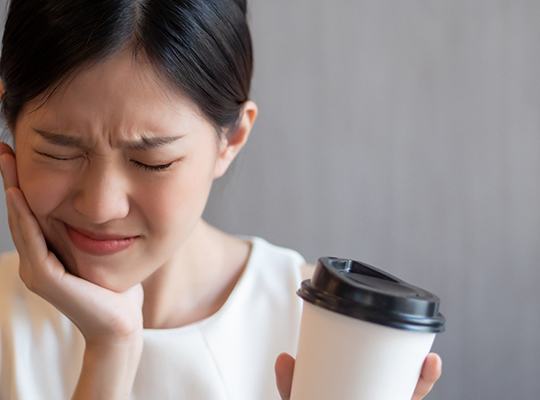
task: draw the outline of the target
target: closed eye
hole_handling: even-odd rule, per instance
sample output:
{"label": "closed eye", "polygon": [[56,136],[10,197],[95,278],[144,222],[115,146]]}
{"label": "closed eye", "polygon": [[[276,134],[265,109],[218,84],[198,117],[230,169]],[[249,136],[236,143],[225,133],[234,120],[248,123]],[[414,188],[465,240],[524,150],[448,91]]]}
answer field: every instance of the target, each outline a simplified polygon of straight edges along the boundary
{"label": "closed eye", "polygon": [[[174,163],[174,161],[166,164],[152,165],[145,164],[135,160],[130,160],[136,167],[142,169],[146,171],[155,172],[164,171],[170,168]],[[69,157],[62,157],[56,156],[49,154],[36,151],[36,153],[51,159],[62,161],[66,161],[75,160],[81,156]]]}
{"label": "closed eye", "polygon": [[174,162],[166,163],[168,164],[154,165],[149,165],[139,162],[135,160],[131,160],[136,167],[143,169],[143,170],[156,172],[157,171],[162,171],[166,170],[170,168]]}
{"label": "closed eye", "polygon": [[64,157],[56,156],[49,154],[36,151],[36,153],[41,155],[52,159],[64,161],[73,160],[78,158],[81,156],[69,157]]}

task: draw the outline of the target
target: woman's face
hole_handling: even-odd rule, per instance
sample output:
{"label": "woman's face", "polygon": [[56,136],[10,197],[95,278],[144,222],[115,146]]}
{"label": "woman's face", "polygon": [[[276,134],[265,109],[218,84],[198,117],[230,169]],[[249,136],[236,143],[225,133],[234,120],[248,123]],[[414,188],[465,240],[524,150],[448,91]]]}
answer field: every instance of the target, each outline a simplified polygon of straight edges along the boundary
{"label": "woman's face", "polygon": [[[232,160],[219,156],[223,146],[211,124],[205,120],[191,101],[175,92],[167,90],[148,65],[132,60],[130,52],[119,54],[76,75],[52,95],[42,107],[34,111],[40,100],[26,104],[15,125],[16,154],[19,185],[39,223],[49,245],[70,272],[99,285],[113,290],[122,291],[145,279],[163,264],[169,262],[201,218],[214,179],[223,174]],[[98,255],[80,250],[70,238],[66,225],[90,232],[136,238],[130,247],[114,254]],[[142,138],[165,138],[160,145],[143,146]]]}

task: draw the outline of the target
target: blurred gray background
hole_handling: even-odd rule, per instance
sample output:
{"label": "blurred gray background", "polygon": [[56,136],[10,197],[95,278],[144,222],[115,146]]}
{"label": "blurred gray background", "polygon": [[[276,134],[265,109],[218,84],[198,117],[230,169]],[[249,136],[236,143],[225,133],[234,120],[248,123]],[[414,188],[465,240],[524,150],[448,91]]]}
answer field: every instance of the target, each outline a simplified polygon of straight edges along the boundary
{"label": "blurred gray background", "polygon": [[[540,395],[540,345],[538,339],[540,328],[540,93],[540,1],[469,0],[391,1],[379,0],[251,0],[250,16],[256,55],[253,97],[260,107],[260,115],[249,142],[229,173],[214,186],[205,215],[207,219],[228,232],[261,236],[274,243],[296,249],[313,263],[323,254],[354,258],[380,267],[408,281],[431,290],[441,298],[441,310],[447,318],[447,331],[436,338],[433,349],[443,357],[443,376],[428,398],[442,400],[469,399],[538,399]],[[13,248],[1,203],[0,251]]]}

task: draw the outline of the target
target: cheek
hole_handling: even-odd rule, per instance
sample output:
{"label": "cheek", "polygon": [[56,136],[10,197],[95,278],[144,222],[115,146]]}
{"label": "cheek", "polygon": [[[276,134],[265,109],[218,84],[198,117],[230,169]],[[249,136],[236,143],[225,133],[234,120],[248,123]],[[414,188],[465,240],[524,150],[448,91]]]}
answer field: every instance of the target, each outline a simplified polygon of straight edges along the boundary
{"label": "cheek", "polygon": [[71,182],[64,174],[54,173],[40,166],[35,166],[30,163],[23,162],[18,165],[18,171],[19,185],[33,213],[38,217],[45,217],[59,206],[67,195]]}
{"label": "cheek", "polygon": [[202,214],[206,205],[212,181],[207,174],[186,169],[170,180],[165,181],[161,184],[152,185],[152,188],[147,188],[146,192],[141,194],[142,203],[140,203],[147,222],[154,232],[158,231],[165,232],[174,229],[189,229]]}

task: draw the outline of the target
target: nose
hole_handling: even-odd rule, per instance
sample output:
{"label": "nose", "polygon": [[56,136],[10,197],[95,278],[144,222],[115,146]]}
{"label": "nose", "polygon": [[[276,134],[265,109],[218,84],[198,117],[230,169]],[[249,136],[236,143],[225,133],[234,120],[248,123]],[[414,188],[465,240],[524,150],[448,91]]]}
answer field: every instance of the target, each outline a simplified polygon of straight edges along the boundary
{"label": "nose", "polygon": [[73,205],[76,211],[84,217],[89,222],[96,225],[105,223],[112,220],[125,218],[129,213],[130,209],[127,178],[120,171],[116,171],[110,164],[103,163],[100,165],[88,165],[84,172],[80,177],[73,199]]}

